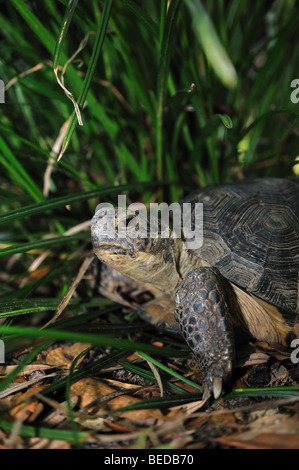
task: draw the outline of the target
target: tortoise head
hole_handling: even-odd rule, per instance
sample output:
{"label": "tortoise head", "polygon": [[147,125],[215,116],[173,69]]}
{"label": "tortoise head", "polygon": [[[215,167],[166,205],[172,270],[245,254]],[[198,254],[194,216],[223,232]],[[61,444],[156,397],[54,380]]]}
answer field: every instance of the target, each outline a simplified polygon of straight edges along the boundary
{"label": "tortoise head", "polygon": [[145,284],[154,286],[163,291],[172,294],[182,278],[180,266],[186,253],[184,249],[182,240],[172,237],[170,231],[170,237],[164,239],[159,229],[153,238],[150,233],[148,220],[141,234],[140,226],[136,225],[136,217],[127,214],[125,210],[117,209],[112,209],[109,214],[109,209],[99,209],[94,216],[91,223],[91,228],[92,242],[95,254],[101,261],[111,266],[118,271],[132,278]]}

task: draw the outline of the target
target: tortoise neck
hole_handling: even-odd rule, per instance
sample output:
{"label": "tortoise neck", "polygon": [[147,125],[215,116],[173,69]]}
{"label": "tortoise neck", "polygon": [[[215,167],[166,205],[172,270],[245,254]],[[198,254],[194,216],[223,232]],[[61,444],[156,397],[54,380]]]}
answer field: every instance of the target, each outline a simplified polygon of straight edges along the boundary
{"label": "tortoise neck", "polygon": [[164,265],[165,269],[164,276],[163,275],[165,282],[160,287],[160,289],[174,297],[176,292],[178,285],[187,275],[191,271],[196,268],[203,266],[210,266],[210,265],[197,256],[194,255],[192,250],[188,250],[182,240],[177,239],[175,243],[172,248],[172,263],[168,266]]}
{"label": "tortoise neck", "polygon": [[204,266],[211,266],[206,262],[199,257],[195,255],[194,254],[192,250],[188,250],[182,242],[182,245],[180,257],[180,264],[179,262],[181,277],[183,280],[189,272],[194,269],[197,268]]}

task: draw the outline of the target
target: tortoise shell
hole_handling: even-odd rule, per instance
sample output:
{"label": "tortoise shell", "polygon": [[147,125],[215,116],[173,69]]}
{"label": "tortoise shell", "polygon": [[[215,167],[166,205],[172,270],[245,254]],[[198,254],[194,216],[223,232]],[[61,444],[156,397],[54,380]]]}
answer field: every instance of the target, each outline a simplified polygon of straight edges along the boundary
{"label": "tortoise shell", "polygon": [[216,268],[227,280],[250,293],[275,306],[282,311],[293,314],[299,311],[299,185],[298,181],[275,178],[263,178],[254,180],[228,184],[214,185],[206,187],[189,196],[182,202],[203,203],[203,243],[201,248],[194,250],[194,255],[198,256]]}

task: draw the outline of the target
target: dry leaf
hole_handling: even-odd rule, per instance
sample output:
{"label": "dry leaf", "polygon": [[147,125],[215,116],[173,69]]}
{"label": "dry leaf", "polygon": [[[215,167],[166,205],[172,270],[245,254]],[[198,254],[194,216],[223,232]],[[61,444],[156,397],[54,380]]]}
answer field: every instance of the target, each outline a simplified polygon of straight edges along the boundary
{"label": "dry leaf", "polygon": [[243,365],[244,366],[248,366],[261,364],[266,363],[269,361],[270,357],[269,355],[261,352],[256,352],[251,354],[250,355],[248,359],[247,359]]}
{"label": "dry leaf", "polygon": [[[70,346],[61,346],[51,350],[47,353],[46,362],[47,365],[58,367],[69,368],[76,357],[84,350],[88,348],[89,344],[76,343]],[[84,355],[78,360],[77,365],[81,363],[84,358]]]}
{"label": "dry leaf", "polygon": [[254,347],[258,350],[260,350],[265,353],[276,358],[277,360],[281,360],[288,359],[290,356],[290,352],[289,348],[280,344],[274,343],[269,344],[265,342],[259,341],[254,343]]}
{"label": "dry leaf", "polygon": [[36,280],[41,278],[45,276],[51,270],[51,266],[44,266],[40,268],[35,270],[36,271],[31,272],[29,276],[29,280]]}
{"label": "dry leaf", "polygon": [[247,449],[299,449],[299,435],[293,435],[274,433],[263,433],[251,439],[247,440],[243,440],[241,435],[234,435],[222,437],[217,439],[217,441],[223,444],[240,448]]}
{"label": "dry leaf", "polygon": [[39,402],[37,398],[33,398],[33,395],[37,393],[42,391],[47,385],[41,385],[43,386],[34,387],[24,393],[17,393],[12,399],[10,405],[14,407],[10,411],[10,415],[17,419],[19,418],[26,421],[33,422],[43,409],[43,404]]}
{"label": "dry leaf", "polygon": [[116,432],[132,432],[132,430],[130,427],[126,426],[116,423],[106,420],[105,421],[105,425]]}
{"label": "dry leaf", "polygon": [[223,444],[242,448],[259,449],[299,449],[299,422],[295,417],[291,417],[287,415],[276,413],[274,413],[260,418],[251,423],[249,430],[245,432],[222,437],[216,439]]}
{"label": "dry leaf", "polygon": [[110,386],[116,388],[116,389],[120,387],[122,389],[134,391],[139,391],[141,388],[141,386],[136,384],[133,384],[125,382],[121,382],[113,379],[109,379],[105,378],[105,383]]}
{"label": "dry leaf", "polygon": [[[67,402],[63,402],[58,404],[54,408],[54,402],[52,405],[54,409],[43,419],[43,423],[47,425],[52,427],[61,425],[65,420],[68,415],[68,409]],[[71,400],[71,405],[73,409],[76,405],[78,401],[78,397],[73,397]],[[47,402],[51,405],[51,401],[47,398]],[[45,400],[45,397],[42,398]]]}
{"label": "dry leaf", "polygon": [[171,410],[182,410],[188,415],[189,415],[196,412],[197,410],[201,408],[205,405],[209,398],[209,397],[204,400],[199,400],[181,405],[176,406],[171,408]]}
{"label": "dry leaf", "polygon": [[[18,374],[18,378],[20,376],[26,376],[32,374],[33,372],[47,370],[47,369],[51,369],[52,366],[43,364],[31,364],[24,367],[24,369]],[[4,366],[0,367],[0,378],[2,378],[7,375],[15,369],[19,365],[7,365],[9,366]]]}
{"label": "dry leaf", "polygon": [[[107,407],[112,410],[137,403],[141,400],[127,395],[118,396],[113,398],[113,394],[118,392],[117,390],[106,383],[106,381],[94,379],[96,378],[87,377],[78,381],[71,386],[71,392],[73,396],[76,395],[80,396],[81,400],[81,407],[85,408],[97,400],[107,397],[108,401],[102,405],[100,409],[97,409],[97,414],[103,413],[107,413]],[[163,417],[162,413],[158,410],[141,410],[139,411],[131,411],[119,413],[119,416],[128,418],[135,421],[150,419],[159,419]],[[124,386],[120,381],[118,385],[120,389]],[[116,385],[116,381],[114,381],[114,385]],[[112,395],[109,399],[109,395]]]}
{"label": "dry leaf", "polygon": [[[145,410],[140,410],[123,412],[119,413],[119,416],[127,418],[134,421],[142,421],[150,419],[163,419],[163,415],[159,409],[148,410],[150,409],[143,409]],[[109,406],[112,410],[127,406],[129,406],[139,402],[140,400],[136,398],[126,395],[114,398],[109,402]]]}
{"label": "dry leaf", "polygon": [[31,449],[69,449],[71,448],[71,444],[65,441],[57,440],[56,439],[52,440],[47,439],[43,438],[32,438],[29,440],[29,444],[28,448]]}
{"label": "dry leaf", "polygon": [[102,431],[105,429],[106,425],[106,421],[104,418],[96,416],[95,417],[91,416],[82,415],[82,416],[78,415],[76,416],[75,417],[75,421],[83,426],[88,429],[95,431]]}
{"label": "dry leaf", "polygon": [[114,389],[106,385],[104,381],[100,380],[90,377],[86,377],[74,383],[71,387],[71,392],[72,396],[79,396],[81,400],[80,407],[85,409],[89,405],[94,402],[98,399],[106,396],[115,391]]}

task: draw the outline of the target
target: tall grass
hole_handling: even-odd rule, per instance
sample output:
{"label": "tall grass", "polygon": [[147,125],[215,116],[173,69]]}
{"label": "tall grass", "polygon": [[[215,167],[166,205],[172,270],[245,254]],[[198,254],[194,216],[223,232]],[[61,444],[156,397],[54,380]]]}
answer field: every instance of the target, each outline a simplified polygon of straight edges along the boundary
{"label": "tall grass", "polygon": [[[89,220],[97,203],[104,200],[114,201],[118,193],[128,192],[131,199],[147,202],[161,197],[174,202],[189,190],[212,183],[265,175],[290,177],[295,173],[294,161],[298,154],[298,130],[299,104],[290,102],[291,80],[298,78],[299,50],[296,37],[299,19],[298,2],[291,0],[266,2],[211,0],[126,0],[80,1],[52,0],[36,1],[12,0],[1,3],[0,20],[1,42],[0,77],[6,85],[5,103],[0,105],[0,264],[1,335],[14,352],[22,336],[37,338],[36,330],[49,320],[58,300],[63,298],[83,261],[91,252],[88,223],[76,231],[75,227]],[[106,311],[100,300],[91,302],[95,295],[87,276],[78,287],[75,301],[69,305],[67,312],[73,316]],[[133,349],[125,339],[121,347]],[[42,300],[42,310],[36,305]],[[42,333],[53,338],[54,333]]]}

